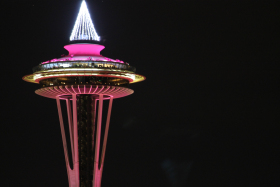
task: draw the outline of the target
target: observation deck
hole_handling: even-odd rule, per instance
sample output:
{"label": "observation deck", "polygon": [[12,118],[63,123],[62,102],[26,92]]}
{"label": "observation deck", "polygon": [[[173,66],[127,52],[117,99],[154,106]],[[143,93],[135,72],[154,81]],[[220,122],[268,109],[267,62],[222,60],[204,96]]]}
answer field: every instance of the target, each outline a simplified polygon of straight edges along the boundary
{"label": "observation deck", "polygon": [[53,59],[49,61],[43,62],[39,65],[33,68],[33,74],[27,75],[22,78],[26,81],[39,84],[41,80],[59,77],[59,78],[64,77],[81,76],[86,77],[90,76],[99,77],[108,77],[124,79],[129,81],[129,84],[139,82],[145,80],[145,77],[136,73],[136,68],[131,66],[127,63],[124,62],[117,59],[116,60],[105,57],[100,55],[100,51],[104,49],[104,46],[100,45],[92,44],[73,44],[71,45],[66,45],[65,48],[69,51],[69,55],[58,59]]}
{"label": "observation deck", "polygon": [[89,94],[96,95],[100,94],[113,96],[115,98],[123,97],[132,94],[134,91],[128,88],[128,84],[139,82],[145,80],[145,77],[136,73],[136,68],[124,62],[117,59],[115,60],[100,55],[100,52],[105,46],[94,44],[71,44],[64,47],[69,51],[69,55],[58,59],[54,59],[44,62],[33,68],[33,74],[27,75],[23,77],[24,81],[40,84],[41,88],[35,91],[39,95],[46,97],[53,98],[57,96],[63,97],[74,94]]}

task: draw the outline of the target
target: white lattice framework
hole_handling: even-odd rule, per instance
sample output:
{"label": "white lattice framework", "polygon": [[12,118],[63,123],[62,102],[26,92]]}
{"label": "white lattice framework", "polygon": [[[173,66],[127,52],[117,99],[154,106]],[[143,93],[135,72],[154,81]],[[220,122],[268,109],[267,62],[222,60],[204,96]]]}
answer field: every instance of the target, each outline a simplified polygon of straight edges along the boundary
{"label": "white lattice framework", "polygon": [[73,29],[70,37],[70,41],[77,40],[91,40],[100,41],[100,38],[97,33],[95,29],[89,13],[87,6],[85,1],[83,0],[80,8],[79,13],[77,18]]}

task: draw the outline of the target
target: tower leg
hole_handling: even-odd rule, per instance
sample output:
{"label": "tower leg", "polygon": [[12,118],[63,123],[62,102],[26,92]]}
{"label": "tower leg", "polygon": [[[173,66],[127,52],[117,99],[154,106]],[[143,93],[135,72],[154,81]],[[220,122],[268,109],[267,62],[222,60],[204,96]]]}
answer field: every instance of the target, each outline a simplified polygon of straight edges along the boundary
{"label": "tower leg", "polygon": [[100,148],[101,130],[102,119],[103,101],[103,94],[99,95],[98,116],[97,125],[96,135],[95,148],[94,166],[93,177],[93,187],[99,187],[100,185],[100,177],[101,179],[99,168],[99,154]]}
{"label": "tower leg", "polygon": [[67,173],[69,184],[71,183],[69,173],[70,168],[69,165],[69,159],[68,155],[67,144],[66,140],[64,127],[61,108],[59,97],[58,95],[56,98],[56,101],[57,105],[59,120],[61,133],[63,146],[64,153],[66,165]]}
{"label": "tower leg", "polygon": [[111,113],[113,101],[113,97],[111,95],[110,97],[109,106],[108,110],[107,115],[106,125],[104,135],[103,146],[101,156],[100,164],[99,168],[101,172],[101,174],[100,181],[102,177],[104,163],[105,155],[106,148],[108,135],[109,128],[110,122]]}
{"label": "tower leg", "polygon": [[73,169],[75,173],[75,182],[77,187],[79,187],[80,182],[79,173],[79,160],[78,143],[78,134],[77,117],[77,95],[75,94],[72,95],[73,113],[73,128],[74,146],[74,162]]}
{"label": "tower leg", "polygon": [[103,95],[99,95],[99,100],[98,119],[97,126],[95,150],[95,157],[93,179],[93,187],[101,187],[101,181],[103,169],[105,154],[109,128],[111,113],[113,98],[114,97],[110,96],[109,106],[107,114],[107,117],[105,129],[103,143],[101,155],[101,158],[99,158],[100,145],[101,131],[101,126],[103,103]]}
{"label": "tower leg", "polygon": [[68,116],[69,131],[70,139],[71,149],[72,157],[72,161],[74,167],[74,147],[73,138],[74,140],[73,133],[73,121],[71,108],[71,104],[70,99],[66,99],[67,112]]}

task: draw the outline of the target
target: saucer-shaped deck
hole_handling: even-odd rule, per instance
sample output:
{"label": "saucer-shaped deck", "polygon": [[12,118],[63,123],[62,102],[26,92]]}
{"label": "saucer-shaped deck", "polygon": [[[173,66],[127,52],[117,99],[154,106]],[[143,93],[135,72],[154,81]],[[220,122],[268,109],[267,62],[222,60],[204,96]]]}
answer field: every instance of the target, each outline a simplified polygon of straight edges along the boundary
{"label": "saucer-shaped deck", "polygon": [[125,87],[114,86],[104,85],[66,85],[64,86],[59,86],[47,87],[36,90],[35,93],[41,96],[42,96],[55,99],[57,95],[58,96],[62,99],[68,96],[75,94],[90,94],[97,95],[101,94],[109,96],[113,96],[113,98],[117,98],[124,97],[130,95],[135,92],[133,90]]}

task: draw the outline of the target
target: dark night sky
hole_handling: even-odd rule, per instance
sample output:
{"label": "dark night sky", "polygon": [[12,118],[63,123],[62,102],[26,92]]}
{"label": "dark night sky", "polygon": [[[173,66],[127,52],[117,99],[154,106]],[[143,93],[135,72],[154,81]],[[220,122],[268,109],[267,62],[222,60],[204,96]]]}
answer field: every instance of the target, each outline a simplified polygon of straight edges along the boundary
{"label": "dark night sky", "polygon": [[[151,187],[158,186],[162,187],[259,186],[280,187],[279,134],[279,66],[279,32],[275,31],[279,23],[279,9],[276,5],[276,1],[255,1],[165,0],[133,0],[86,0],[98,34],[106,38],[105,48],[102,54],[108,57],[120,59],[136,67],[138,73],[146,76],[148,80],[130,86],[136,93],[125,98],[114,100],[102,185],[104,187]],[[68,185],[58,118],[55,100],[40,97],[33,92],[40,86],[22,81],[23,76],[32,73],[32,68],[41,62],[55,58],[66,52],[63,48],[67,43],[81,3],[77,0],[60,1],[48,0],[23,0],[19,1],[9,0],[1,6],[4,14],[1,19],[2,66],[1,113],[1,171],[1,186],[60,187]]]}

